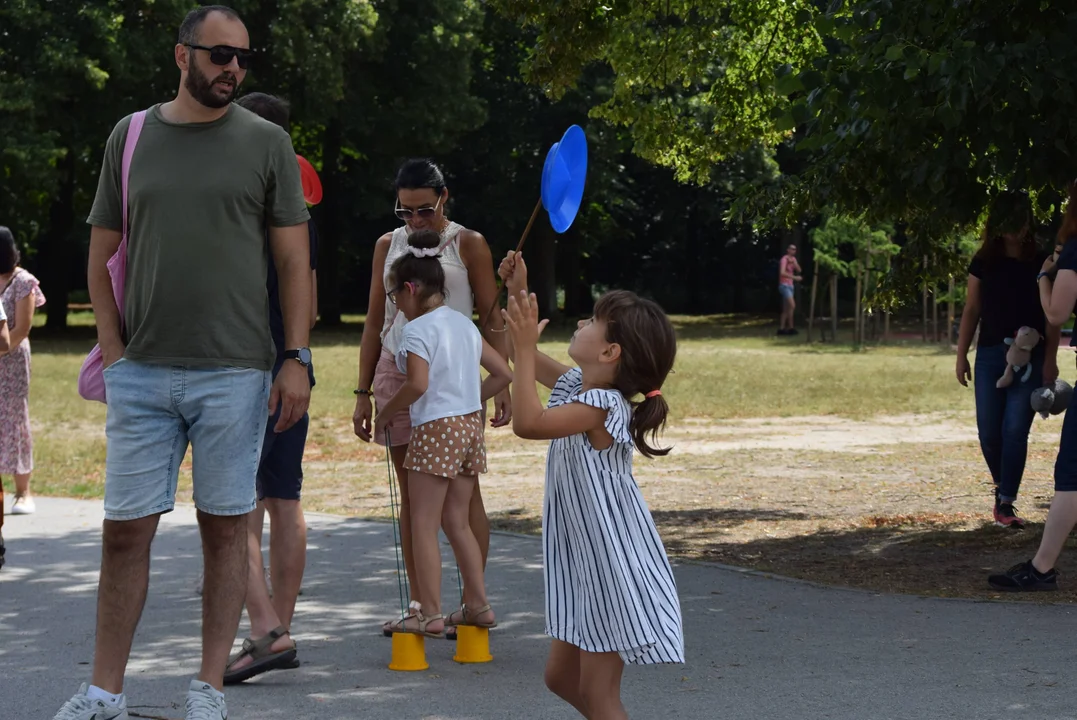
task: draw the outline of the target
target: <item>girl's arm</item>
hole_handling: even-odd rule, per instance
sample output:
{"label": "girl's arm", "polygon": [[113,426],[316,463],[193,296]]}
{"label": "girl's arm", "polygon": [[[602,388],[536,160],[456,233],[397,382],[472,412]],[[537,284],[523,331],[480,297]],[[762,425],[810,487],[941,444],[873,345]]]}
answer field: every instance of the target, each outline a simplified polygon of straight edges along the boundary
{"label": "girl's arm", "polygon": [[[499,267],[499,273],[506,285],[510,297],[527,297],[527,268],[521,253],[510,251]],[[534,357],[535,367],[535,375],[539,383],[552,390],[560,377],[571,369],[536,349]],[[509,357],[515,364],[514,344],[510,333],[506,333]],[[549,321],[544,319],[538,326],[539,336]]]}
{"label": "girl's arm", "polygon": [[484,405],[487,400],[507,389],[512,381],[513,375],[507,361],[486,340],[482,340],[482,350],[480,362],[481,366],[487,370],[489,374],[483,381],[481,387],[481,401]]}
{"label": "girl's arm", "polygon": [[[609,436],[604,426],[608,411],[581,403],[571,403],[552,409],[543,408],[536,387],[536,345],[539,333],[537,298],[533,294],[528,297],[524,295],[519,303],[514,295],[509,297],[506,314],[515,349],[514,379],[515,387],[513,430],[517,436],[527,439],[553,439],[584,433],[597,437]],[[613,442],[611,437],[604,445]]]}
{"label": "girl's arm", "polygon": [[429,363],[417,354],[410,352],[407,355],[407,378],[397,393],[387,402],[383,408],[379,408],[377,418],[390,418],[395,414],[410,407],[425,393],[428,387],[429,373]]}
{"label": "girl's arm", "polygon": [[10,348],[10,338],[9,331],[6,320],[0,320],[0,356],[8,352]]}
{"label": "girl's arm", "polygon": [[[533,351],[535,380],[552,391],[561,376],[572,369],[536,349]],[[510,336],[509,347],[510,358],[515,364],[516,360],[514,346]],[[543,321],[539,329],[540,334],[548,321]]]}

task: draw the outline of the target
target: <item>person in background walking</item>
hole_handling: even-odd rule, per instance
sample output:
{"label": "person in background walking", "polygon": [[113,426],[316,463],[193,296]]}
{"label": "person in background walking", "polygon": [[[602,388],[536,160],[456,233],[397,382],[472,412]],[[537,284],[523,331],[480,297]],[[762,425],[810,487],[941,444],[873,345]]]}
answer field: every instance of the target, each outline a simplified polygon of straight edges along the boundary
{"label": "person in background walking", "polygon": [[[966,302],[961,319],[955,372],[959,383],[967,387],[970,378],[974,384],[978,434],[982,452],[994,484],[994,522],[1001,527],[1020,528],[1025,525],[1014,508],[1027,458],[1028,438],[1034,415],[1030,400],[1035,389],[1054,382],[1058,375],[1056,358],[1061,328],[1048,324],[1036,290],[1035,277],[1048,253],[1039,251],[1031,231],[1033,219],[1031,203],[1026,193],[1002,192],[992,201],[980,248],[970,262]],[[1009,387],[999,388],[995,385],[1006,369],[1007,339],[1013,339],[1021,326],[1035,328],[1044,339],[1032,352],[1031,375],[1026,382],[1014,381]],[[980,327],[973,375],[967,356],[978,323]]]}
{"label": "person in background walking", "polygon": [[[1037,552],[1033,558],[1012,567],[1003,573],[989,576],[988,583],[993,589],[1012,592],[1053,591],[1058,589],[1058,574],[1055,565],[1077,521],[1077,409],[1072,404],[1064,417],[1054,471],[1054,495]],[[1077,182],[1070,185],[1068,205],[1057,238],[1062,247],[1060,252],[1047,258],[1036,276],[1039,299],[1049,325],[1061,327],[1070,317],[1077,303]]]}
{"label": "person in background walking", "polygon": [[800,274],[802,271],[796,258],[797,252],[797,245],[791,244],[786,248],[786,253],[781,259],[779,265],[779,293],[782,300],[782,307],[778,335],[792,335],[797,334],[794,324],[795,301],[794,296],[794,283],[803,280]]}
{"label": "person in background walking", "polygon": [[19,266],[20,256],[12,232],[6,227],[0,226],[0,301],[4,309],[9,336],[9,348],[0,355],[0,477],[10,475],[14,478],[15,494],[10,513],[15,516],[35,513],[35,504],[30,492],[30,483],[33,466],[33,444],[29,408],[29,397],[31,373],[31,353],[29,337],[36,308],[45,303],[45,297],[35,276]]}

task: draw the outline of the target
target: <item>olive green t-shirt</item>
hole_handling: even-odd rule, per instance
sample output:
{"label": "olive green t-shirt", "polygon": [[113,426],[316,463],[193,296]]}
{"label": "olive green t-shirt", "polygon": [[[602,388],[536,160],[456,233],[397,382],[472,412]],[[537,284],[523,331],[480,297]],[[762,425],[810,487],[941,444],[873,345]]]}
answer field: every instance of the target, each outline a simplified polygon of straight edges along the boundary
{"label": "olive green t-shirt", "polygon": [[[303,196],[299,168],[290,138],[283,129],[234,104],[223,117],[210,123],[178,124],[165,121],[156,105],[148,113],[131,161],[128,191],[128,247],[124,310],[127,359],[153,363],[200,366],[231,366],[271,370],[275,353],[269,330],[267,226],[286,227],[307,223],[309,216]],[[122,231],[121,169],[123,151],[131,116],[119,121],[107,142],[97,193],[87,221],[90,225]]]}

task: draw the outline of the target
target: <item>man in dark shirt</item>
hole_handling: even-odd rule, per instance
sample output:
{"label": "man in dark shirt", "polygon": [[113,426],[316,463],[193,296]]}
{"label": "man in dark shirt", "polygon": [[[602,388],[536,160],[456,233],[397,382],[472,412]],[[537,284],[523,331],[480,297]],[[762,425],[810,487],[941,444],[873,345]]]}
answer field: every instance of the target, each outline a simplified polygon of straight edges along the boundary
{"label": "man in dark shirt", "polygon": [[[295,644],[289,632],[305,566],[306,544],[306,527],[300,501],[303,474],[302,463],[310,416],[305,413],[296,424],[284,432],[274,433],[275,418],[271,418],[266,430],[257,479],[258,508],[248,518],[248,584],[246,607],[251,625],[251,637],[240,652],[231,657],[224,678],[225,684],[238,683],[270,670],[298,668]],[[284,325],[277,272],[270,263],[266,283],[269,301],[269,328],[276,350],[276,356],[272,371],[274,378],[287,360],[285,356]],[[283,99],[261,93],[251,93],[238,100],[237,104],[289,131],[289,107]],[[311,301],[311,328],[317,318],[317,291],[316,280],[317,234],[311,219],[307,224],[310,239]],[[263,568],[262,530],[266,510],[270,516],[270,576],[273,587],[272,597]],[[308,364],[310,387],[315,385],[313,365]]]}

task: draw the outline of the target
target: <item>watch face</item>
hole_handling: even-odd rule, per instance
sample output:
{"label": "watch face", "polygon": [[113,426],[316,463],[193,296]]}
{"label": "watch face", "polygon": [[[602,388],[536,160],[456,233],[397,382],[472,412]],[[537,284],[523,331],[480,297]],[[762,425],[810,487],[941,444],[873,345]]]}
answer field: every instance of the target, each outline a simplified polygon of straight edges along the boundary
{"label": "watch face", "polygon": [[303,365],[307,365],[311,364],[312,360],[312,354],[310,348],[298,348],[298,359]]}

